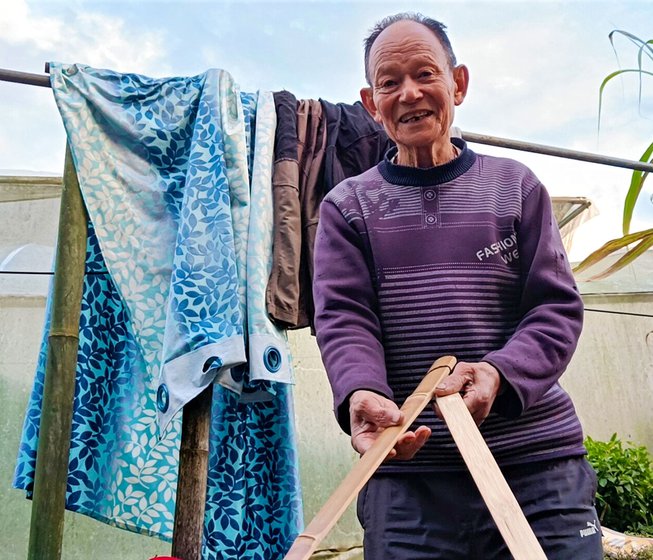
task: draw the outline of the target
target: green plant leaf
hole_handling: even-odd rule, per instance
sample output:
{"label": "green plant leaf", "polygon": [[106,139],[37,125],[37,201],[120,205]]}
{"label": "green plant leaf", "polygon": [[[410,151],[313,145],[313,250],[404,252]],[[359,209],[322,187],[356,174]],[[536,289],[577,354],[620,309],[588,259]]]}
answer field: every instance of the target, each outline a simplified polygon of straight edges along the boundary
{"label": "green plant leaf", "polygon": [[[648,172],[638,171],[634,171],[632,175],[630,186],[624,203],[623,224],[623,231],[624,235],[628,235],[635,206],[641,192],[644,182],[648,176]],[[640,161],[645,162],[653,162],[653,141],[641,156]]]}
{"label": "green plant leaf", "polygon": [[615,251],[653,235],[653,228],[646,230],[626,235],[620,238],[614,239],[607,242],[600,248],[593,252],[573,269],[573,273],[579,273],[596,264],[610,255]]}
{"label": "green plant leaf", "polygon": [[640,77],[640,86],[641,84],[641,75],[648,75],[653,76],[653,72],[647,71],[640,68],[628,68],[615,71],[606,76],[602,82],[599,88],[599,96],[598,119],[598,129],[600,133],[600,126],[602,110],[603,98],[604,89],[609,82],[613,79],[621,75],[628,73],[637,73]]}
{"label": "green plant leaf", "polygon": [[[642,57],[645,55],[653,61],[653,39],[646,41],[643,40],[633,34],[623,30],[614,30],[609,33],[609,39],[614,53],[618,63],[619,63],[619,59],[618,52],[615,45],[614,39],[617,34],[622,35],[628,39],[633,44],[638,47],[637,62],[638,60],[638,69],[642,71],[643,65]],[[640,75],[639,86],[639,103],[641,104],[642,81]]]}
{"label": "green plant leaf", "polygon": [[615,35],[622,35],[635,45],[639,47],[637,59],[638,59],[638,68],[642,69],[642,57],[645,53],[652,61],[653,59],[653,39],[646,41],[643,40],[633,34],[623,30],[613,30],[608,35],[611,45],[618,63],[619,59],[618,54],[614,43]]}
{"label": "green plant leaf", "polygon": [[622,35],[630,40],[634,44],[640,47],[640,49],[647,49],[647,53],[649,57],[653,60],[653,48],[649,45],[653,44],[653,39],[651,40],[645,41],[633,34],[624,30],[615,29],[610,32],[608,36],[609,40],[616,55],[617,55],[616,49],[614,43],[615,35]]}
{"label": "green plant leaf", "polygon": [[600,521],[603,525],[622,532],[647,531],[653,523],[651,509],[653,502],[653,466],[648,450],[644,447],[638,447],[630,443],[625,447],[615,434],[607,443],[586,438],[585,445],[588,452],[588,459],[596,472],[598,481],[598,490],[596,496],[597,509],[600,514]]}
{"label": "green plant leaf", "polygon": [[[648,172],[634,171],[631,176],[630,184],[624,202],[622,225],[623,237],[609,242],[587,257],[574,271],[580,272],[602,260],[615,251],[636,242],[640,242],[633,248],[627,251],[624,255],[605,271],[589,279],[594,280],[604,278],[622,268],[634,260],[652,246],[649,230],[635,234],[630,233],[632,219],[637,202],[642,192],[644,183],[648,176]],[[646,76],[653,76],[653,72],[644,69],[645,59],[653,61],[653,39],[644,40],[625,30],[615,29],[609,33],[608,37],[619,66],[619,54],[615,45],[617,37],[623,37],[637,48],[637,68],[621,68],[607,75],[600,84],[597,129],[600,134],[601,119],[603,108],[605,88],[613,80],[626,74],[634,73],[638,74],[638,107],[641,115],[643,79]],[[653,142],[646,149],[639,160],[644,163],[653,163]]]}
{"label": "green plant leaf", "polygon": [[653,229],[645,231],[652,232],[642,239],[633,249],[629,250],[606,270],[589,278],[588,281],[596,281],[607,277],[628,265],[635,260],[653,246]]}

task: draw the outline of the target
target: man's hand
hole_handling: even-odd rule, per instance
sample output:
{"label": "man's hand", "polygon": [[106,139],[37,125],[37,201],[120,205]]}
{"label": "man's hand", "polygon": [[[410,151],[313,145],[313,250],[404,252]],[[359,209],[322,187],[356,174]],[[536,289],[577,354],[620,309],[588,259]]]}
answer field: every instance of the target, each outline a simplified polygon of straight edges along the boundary
{"label": "man's hand", "polygon": [[[349,408],[350,412],[351,440],[353,447],[361,456],[371,447],[383,430],[388,427],[401,424],[404,419],[403,414],[394,402],[374,392],[365,390],[359,390],[351,394]],[[424,444],[431,434],[431,430],[425,426],[421,426],[414,432],[408,432],[404,433],[386,459],[397,459],[406,460],[411,459]]]}
{"label": "man's hand", "polygon": [[[477,425],[481,425],[488,415],[500,388],[501,378],[497,368],[486,362],[471,363],[463,362],[458,362],[452,373],[441,382],[436,389],[435,396],[443,396],[460,392],[465,403]],[[437,407],[437,403],[433,403],[437,415],[442,418],[441,414]]]}

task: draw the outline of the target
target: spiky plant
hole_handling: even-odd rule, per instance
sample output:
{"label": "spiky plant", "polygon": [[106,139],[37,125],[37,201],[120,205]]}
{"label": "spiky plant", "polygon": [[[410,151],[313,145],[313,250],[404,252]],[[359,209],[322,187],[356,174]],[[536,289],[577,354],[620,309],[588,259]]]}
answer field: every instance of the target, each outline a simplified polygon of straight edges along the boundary
{"label": "spiky plant", "polygon": [[[653,246],[653,228],[633,233],[630,230],[634,209],[648,175],[646,171],[633,171],[630,184],[624,203],[622,227],[624,236],[609,241],[592,253],[573,269],[575,273],[579,273],[598,263],[616,251],[629,247],[619,259],[603,271],[590,277],[589,280],[596,280],[604,278],[619,270],[632,262],[647,250]],[[637,47],[637,61],[636,66],[617,70],[605,77],[599,88],[599,111],[598,122],[600,128],[600,123],[604,91],[607,85],[616,78],[628,74],[636,73],[639,81],[639,102],[641,103],[644,78],[653,76],[653,72],[645,69],[643,64],[647,61],[653,61],[653,39],[645,41],[628,32],[621,30],[613,30],[608,36],[616,56],[615,37],[622,36]],[[653,141],[645,150],[639,160],[645,163],[653,163]]]}

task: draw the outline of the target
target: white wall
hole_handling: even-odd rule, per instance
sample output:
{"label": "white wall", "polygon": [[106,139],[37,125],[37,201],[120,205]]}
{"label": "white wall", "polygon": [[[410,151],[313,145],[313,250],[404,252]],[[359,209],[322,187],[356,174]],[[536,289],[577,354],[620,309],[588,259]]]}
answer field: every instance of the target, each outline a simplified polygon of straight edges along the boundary
{"label": "white wall", "polygon": [[[586,433],[595,439],[607,440],[615,432],[624,441],[631,441],[638,445],[646,445],[653,454],[653,408],[650,403],[653,396],[653,318],[624,315],[608,314],[586,311],[584,329],[575,355],[561,382],[572,396]],[[653,315],[653,293],[648,294],[612,295],[587,295],[583,297],[586,309],[596,309]]]}

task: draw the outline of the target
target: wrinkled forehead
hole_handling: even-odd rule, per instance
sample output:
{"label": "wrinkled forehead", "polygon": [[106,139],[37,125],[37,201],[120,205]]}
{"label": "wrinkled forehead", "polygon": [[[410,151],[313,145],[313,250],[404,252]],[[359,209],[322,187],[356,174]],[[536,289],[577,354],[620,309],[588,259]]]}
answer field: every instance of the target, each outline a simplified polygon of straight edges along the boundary
{"label": "wrinkled forehead", "polygon": [[371,48],[369,64],[372,76],[380,66],[388,64],[407,64],[416,59],[429,59],[441,64],[448,64],[447,52],[434,32],[422,24],[412,21],[400,21],[389,26],[379,34]]}

